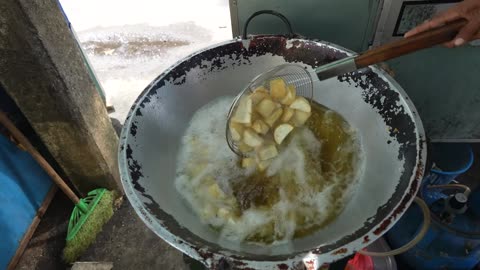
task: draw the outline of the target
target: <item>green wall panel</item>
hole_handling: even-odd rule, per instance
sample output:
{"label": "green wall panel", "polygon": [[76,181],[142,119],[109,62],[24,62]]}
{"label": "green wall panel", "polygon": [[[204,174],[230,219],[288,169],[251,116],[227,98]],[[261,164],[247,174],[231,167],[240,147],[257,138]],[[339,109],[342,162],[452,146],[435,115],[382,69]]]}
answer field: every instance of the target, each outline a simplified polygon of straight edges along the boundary
{"label": "green wall panel", "polygon": [[[286,16],[291,22],[294,31],[306,37],[329,41],[340,45],[355,51],[362,51],[367,47],[372,35],[373,26],[379,5],[380,0],[358,0],[354,1],[338,0],[260,0],[235,0],[238,11],[238,19],[241,35],[244,23],[249,16],[258,10],[267,9],[271,9],[279,12]],[[269,34],[286,33],[286,29],[281,20],[271,15],[261,15],[250,22],[249,33],[258,34]]]}
{"label": "green wall panel", "polygon": [[[395,73],[395,78],[406,91],[418,109],[428,135],[432,140],[441,141],[464,141],[480,139],[480,46],[466,46],[456,49],[448,49],[439,47],[426,50],[399,58],[388,62]],[[382,9],[383,1],[378,0],[231,0],[231,5],[234,34],[238,35],[242,33],[244,23],[249,16],[258,10],[271,9],[284,14],[290,21],[295,32],[309,38],[319,39],[338,44],[354,51],[360,52],[367,49],[371,43],[377,27],[377,18]],[[249,34],[277,34],[286,33],[286,29],[281,20],[271,15],[262,15],[252,20],[249,30]]]}

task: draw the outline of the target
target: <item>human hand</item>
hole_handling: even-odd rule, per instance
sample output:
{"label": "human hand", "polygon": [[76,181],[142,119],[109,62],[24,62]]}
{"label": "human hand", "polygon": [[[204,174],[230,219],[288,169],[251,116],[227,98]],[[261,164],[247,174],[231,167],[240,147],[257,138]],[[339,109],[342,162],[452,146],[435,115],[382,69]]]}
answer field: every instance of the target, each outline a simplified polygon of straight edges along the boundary
{"label": "human hand", "polygon": [[453,7],[440,14],[405,33],[404,37],[409,37],[428,30],[433,29],[460,18],[465,18],[468,22],[459,32],[454,39],[444,44],[447,47],[451,48],[460,46],[468,42],[476,39],[480,39],[480,0],[464,0]]}

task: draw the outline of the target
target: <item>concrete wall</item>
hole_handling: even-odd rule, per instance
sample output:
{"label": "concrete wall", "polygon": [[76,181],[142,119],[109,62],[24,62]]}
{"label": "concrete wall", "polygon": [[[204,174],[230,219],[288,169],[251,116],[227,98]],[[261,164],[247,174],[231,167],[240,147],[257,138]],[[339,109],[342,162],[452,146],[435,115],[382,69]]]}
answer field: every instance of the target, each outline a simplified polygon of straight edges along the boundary
{"label": "concrete wall", "polygon": [[51,153],[68,177],[80,191],[86,192],[98,186],[121,190],[116,159],[118,138],[113,129],[104,104],[89,74],[77,44],[61,12],[57,1],[41,0],[37,1],[19,0],[5,0],[0,2],[0,83],[14,100]]}

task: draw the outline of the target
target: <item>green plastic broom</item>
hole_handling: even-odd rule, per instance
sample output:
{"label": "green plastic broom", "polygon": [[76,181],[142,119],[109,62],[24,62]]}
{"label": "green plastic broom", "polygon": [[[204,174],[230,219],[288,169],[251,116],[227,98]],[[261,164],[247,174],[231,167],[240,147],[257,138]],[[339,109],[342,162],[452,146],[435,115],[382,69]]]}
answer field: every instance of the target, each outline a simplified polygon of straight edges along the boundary
{"label": "green plastic broom", "polygon": [[69,263],[74,262],[88,247],[96,238],[97,233],[101,231],[103,225],[110,219],[113,214],[113,202],[114,196],[113,192],[109,191],[104,188],[101,188],[90,191],[86,197],[81,199],[71,190],[63,180],[50,165],[30,143],[26,137],[22,134],[8,118],[4,113],[0,111],[0,122],[11,134],[16,141],[23,146],[28,153],[33,157],[52,179],[55,184],[64,192],[75,205],[69,221],[66,242],[66,246],[64,250],[64,259]]}

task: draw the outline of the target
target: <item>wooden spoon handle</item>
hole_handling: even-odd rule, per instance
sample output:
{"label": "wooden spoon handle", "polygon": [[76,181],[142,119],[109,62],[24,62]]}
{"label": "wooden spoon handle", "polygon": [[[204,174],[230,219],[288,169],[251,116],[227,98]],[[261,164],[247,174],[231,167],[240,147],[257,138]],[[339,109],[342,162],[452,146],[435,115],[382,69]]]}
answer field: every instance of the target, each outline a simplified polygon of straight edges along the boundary
{"label": "wooden spoon handle", "polygon": [[1,110],[0,113],[0,124],[4,126],[11,134],[15,140],[23,146],[26,150],[38,163],[46,172],[57,186],[76,204],[79,202],[79,198],[68,186],[64,181],[41,155],[31,144],[28,139],[24,136],[22,132],[15,127],[15,126]]}
{"label": "wooden spoon handle", "polygon": [[467,24],[467,20],[463,19],[459,19],[437,28],[429,30],[413,36],[393,42],[385,44],[367,51],[355,57],[355,63],[357,68],[361,68],[384,61],[413,52],[447,42],[453,39],[461,28]]}

